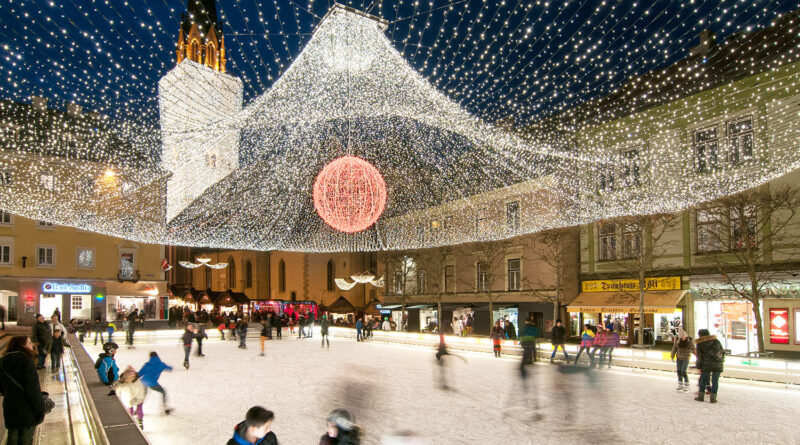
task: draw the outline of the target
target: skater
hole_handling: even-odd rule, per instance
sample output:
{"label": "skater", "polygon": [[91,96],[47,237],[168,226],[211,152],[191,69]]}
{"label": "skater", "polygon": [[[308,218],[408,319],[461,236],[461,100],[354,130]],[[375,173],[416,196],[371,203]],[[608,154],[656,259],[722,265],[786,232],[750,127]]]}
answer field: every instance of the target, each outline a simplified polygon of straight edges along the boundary
{"label": "skater", "polygon": [[220,332],[221,336],[221,340],[224,341],[225,339],[225,332],[226,326],[223,320],[218,326],[218,331]]}
{"label": "skater", "polygon": [[125,328],[126,332],[126,344],[131,347],[133,347],[134,341],[134,336],[136,328],[137,320],[137,309],[134,309],[126,318],[127,323],[127,327]]}
{"label": "skater", "polygon": [[671,359],[676,362],[676,369],[678,380],[678,386],[675,390],[682,391],[689,391],[690,386],[687,371],[691,355],[696,353],[694,342],[683,329],[680,329],[672,347],[671,354]]}
{"label": "skater", "polygon": [[274,316],[273,315],[273,319],[275,324],[276,334],[276,338],[278,339],[282,339],[282,333],[283,321],[282,317]]}
{"label": "skater", "polygon": [[327,431],[320,439],[319,445],[359,445],[362,432],[360,427],[356,425],[354,416],[348,411],[344,409],[335,409],[327,416]]}
{"label": "skater", "polygon": [[246,349],[246,338],[248,326],[247,322],[242,319],[243,318],[238,318],[236,328],[239,338],[239,345],[238,347],[242,349]]}
{"label": "skater", "polygon": [[36,345],[38,354],[38,361],[36,369],[44,369],[45,367],[46,359],[49,352],[52,341],[52,333],[42,314],[37,314],[36,316],[37,322],[33,325],[32,332],[32,342]]}
{"label": "skater", "polygon": [[62,337],[62,331],[57,329],[53,333],[53,339],[51,345],[50,351],[51,365],[51,372],[57,372],[60,368],[61,360],[64,349],[64,337]]}
{"label": "skater", "polygon": [[201,323],[195,326],[197,329],[195,337],[198,345],[196,356],[201,357],[205,357],[202,351],[202,343],[204,338],[207,340],[208,336],[205,331],[205,323]]}
{"label": "skater", "polygon": [[115,395],[114,385],[119,378],[119,371],[115,359],[115,355],[118,349],[118,345],[113,342],[108,342],[103,345],[103,353],[100,353],[95,363],[95,368],[100,379],[103,384],[111,388],[108,395]]}
{"label": "skater", "polygon": [[306,330],[307,338],[313,338],[313,329],[315,325],[316,321],[316,317],[315,313],[310,311],[308,314],[307,321],[307,328]]}
{"label": "skater", "polygon": [[580,348],[578,352],[574,361],[574,364],[577,364],[581,354],[585,351],[587,351],[587,355],[589,355],[590,363],[593,363],[593,358],[590,353],[594,340],[595,334],[590,324],[586,323],[584,327],[581,338]]}
{"label": "skater", "polygon": [[303,338],[305,337],[305,333],[304,331],[306,316],[304,315],[306,314],[302,315],[298,318],[298,339]]}
{"label": "skater", "polygon": [[190,365],[189,362],[189,358],[191,350],[192,343],[197,331],[192,323],[187,323],[185,330],[182,337],[185,355],[184,364],[183,362],[184,368],[188,370]]}
{"label": "skater", "polygon": [[99,337],[101,345],[105,343],[103,336],[104,329],[102,320],[99,314],[97,314],[94,320],[92,327],[95,333],[94,345],[97,345],[98,336]]}
{"label": "skater", "polygon": [[143,429],[143,404],[147,390],[141,381],[139,376],[132,366],[128,366],[120,376],[118,387],[120,398],[124,404],[128,406],[128,410],[132,417],[136,418],[140,429]]}
{"label": "skater", "polygon": [[599,323],[597,326],[597,332],[594,339],[591,350],[589,353],[590,362],[593,367],[596,363],[594,359],[595,353],[599,351],[599,359],[601,367],[604,363],[606,346],[607,337],[607,333],[603,324]]}
{"label": "skater", "polygon": [[47,410],[35,364],[37,357],[33,344],[27,336],[13,336],[8,344],[7,351],[0,361],[0,392],[3,396],[3,409],[4,425],[7,430],[6,445],[32,445],[34,432],[37,425],[42,423]]}
{"label": "skater", "polygon": [[719,384],[719,378],[723,371],[723,365],[725,356],[725,352],[719,340],[706,329],[700,329],[698,333],[698,338],[695,340],[697,357],[696,364],[701,371],[699,382],[699,389],[698,396],[694,399],[700,402],[704,401],[705,392],[704,391],[710,382],[711,388],[710,403],[717,403],[717,396]]}
{"label": "skater", "polygon": [[559,347],[561,347],[563,353],[566,361],[569,361],[569,358],[565,348],[565,343],[566,329],[562,325],[562,321],[558,319],[555,324],[551,332],[552,334],[552,341],[553,350],[550,358],[550,362],[553,363],[557,352]]}
{"label": "skater", "polygon": [[268,338],[270,329],[268,326],[268,320],[262,319],[260,323],[262,327],[260,335],[260,356],[265,356],[265,342]]}
{"label": "skater", "polygon": [[501,341],[505,335],[499,319],[495,324],[491,332],[491,337],[493,344],[493,351],[495,357],[501,357]]}
{"label": "skater", "polygon": [[138,374],[142,384],[144,385],[146,389],[151,389],[162,394],[162,401],[165,414],[169,415],[173,410],[167,407],[167,397],[164,388],[160,385],[158,381],[162,372],[165,371],[172,371],[173,368],[161,361],[158,355],[155,351],[150,352],[150,357],[149,361],[145,363],[139,371]]}
{"label": "skater", "polygon": [[108,342],[113,342],[112,338],[113,334],[116,330],[116,325],[112,322],[108,322],[107,325],[106,331],[108,335]]}
{"label": "skater", "polygon": [[523,350],[523,354],[521,366],[521,370],[524,379],[525,371],[525,365],[530,364],[536,361],[536,343],[538,335],[538,331],[532,319],[529,318],[525,320],[525,324],[520,336],[521,343]]}
{"label": "skater", "polygon": [[606,348],[608,360],[607,367],[611,368],[613,356],[613,352],[615,348],[620,347],[621,344],[619,334],[614,328],[614,324],[612,324],[610,329],[607,334],[606,341]]}
{"label": "skater", "polygon": [[228,325],[230,332],[231,339],[236,342],[236,330],[237,326],[236,321],[232,316],[229,320],[229,324]]}
{"label": "skater", "polygon": [[274,419],[274,414],[270,411],[260,406],[254,406],[247,411],[245,420],[236,425],[234,431],[233,436],[227,443],[227,445],[277,445],[278,443],[275,433],[270,431],[271,425]]}
{"label": "skater", "polygon": [[330,323],[327,318],[327,315],[322,315],[321,328],[322,346],[324,347],[327,341],[327,347],[330,348],[329,337],[329,333],[328,335]]}
{"label": "skater", "polygon": [[355,325],[356,329],[357,337],[357,342],[359,342],[363,340],[362,334],[363,324],[362,319],[358,318]]}

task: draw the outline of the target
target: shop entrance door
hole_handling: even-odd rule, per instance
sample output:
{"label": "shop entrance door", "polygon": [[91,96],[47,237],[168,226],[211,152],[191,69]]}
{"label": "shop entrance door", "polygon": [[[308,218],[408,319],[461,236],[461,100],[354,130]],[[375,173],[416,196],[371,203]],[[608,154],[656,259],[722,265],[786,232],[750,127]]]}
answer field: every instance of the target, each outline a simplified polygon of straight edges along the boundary
{"label": "shop entrance door", "polygon": [[18,321],[18,294],[8,294],[8,303],[7,307],[8,309],[7,313],[8,321]]}
{"label": "shop entrance door", "polygon": [[62,294],[40,294],[39,311],[45,318],[45,320],[49,320],[54,313],[57,308],[60,314],[64,314],[62,306]]}

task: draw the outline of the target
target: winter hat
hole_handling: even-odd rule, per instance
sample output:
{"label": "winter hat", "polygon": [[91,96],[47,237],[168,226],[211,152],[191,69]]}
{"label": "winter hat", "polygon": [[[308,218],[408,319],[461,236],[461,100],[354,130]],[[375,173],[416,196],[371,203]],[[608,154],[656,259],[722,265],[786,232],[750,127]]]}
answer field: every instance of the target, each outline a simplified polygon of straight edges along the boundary
{"label": "winter hat", "polygon": [[344,409],[336,409],[331,412],[327,418],[327,421],[332,422],[339,428],[347,431],[351,431],[356,428],[354,416],[348,411]]}
{"label": "winter hat", "polygon": [[683,329],[679,329],[678,332],[678,338],[682,339],[688,337],[688,333]]}
{"label": "winter hat", "polygon": [[138,377],[138,374],[134,368],[129,364],[126,369],[122,372],[119,378],[120,382],[126,383],[135,381]]}

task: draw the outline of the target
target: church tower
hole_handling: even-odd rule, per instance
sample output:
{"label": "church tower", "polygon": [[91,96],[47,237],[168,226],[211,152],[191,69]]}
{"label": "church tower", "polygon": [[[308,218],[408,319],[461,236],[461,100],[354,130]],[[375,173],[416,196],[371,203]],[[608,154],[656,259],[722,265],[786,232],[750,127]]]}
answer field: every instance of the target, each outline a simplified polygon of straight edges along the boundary
{"label": "church tower", "polygon": [[159,80],[159,105],[162,142],[162,162],[165,168],[172,173],[167,186],[167,221],[171,220],[208,188],[224,178],[238,167],[239,157],[239,130],[221,129],[218,123],[238,113],[243,106],[243,85],[240,79],[226,73],[226,57],[221,24],[218,20],[215,0],[189,0],[178,31],[176,66]]}

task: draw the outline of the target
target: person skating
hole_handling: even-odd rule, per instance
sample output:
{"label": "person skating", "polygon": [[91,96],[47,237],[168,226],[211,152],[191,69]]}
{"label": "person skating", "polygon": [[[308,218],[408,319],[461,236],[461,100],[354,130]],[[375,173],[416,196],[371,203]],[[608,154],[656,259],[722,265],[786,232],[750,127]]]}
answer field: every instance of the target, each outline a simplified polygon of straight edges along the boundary
{"label": "person skating", "polygon": [[127,323],[126,332],[126,344],[132,348],[134,344],[134,337],[136,329],[137,319],[138,316],[137,309],[132,310],[126,318]]}
{"label": "person skating", "polygon": [[101,318],[99,314],[95,318],[92,327],[95,333],[94,345],[97,345],[98,337],[99,337],[101,345],[105,343],[103,336],[104,330],[103,323]]}
{"label": "person skating", "polygon": [[201,323],[196,325],[197,330],[195,338],[198,346],[196,352],[196,356],[201,357],[206,357],[202,351],[202,343],[204,338],[206,339],[209,337],[205,331],[205,323]]}
{"label": "person skating", "polygon": [[694,341],[683,329],[680,329],[672,347],[671,355],[671,359],[676,362],[676,369],[678,380],[677,391],[688,391],[690,387],[687,371],[691,355],[696,352]]}
{"label": "person skating", "polygon": [[247,322],[241,318],[238,318],[236,327],[237,333],[239,337],[239,349],[246,349],[246,338],[248,326]]}
{"label": "person skating", "polygon": [[599,323],[597,326],[597,331],[595,335],[589,355],[590,361],[592,366],[595,366],[596,362],[594,358],[596,353],[599,351],[600,352],[599,357],[601,367],[604,363],[606,346],[607,337],[607,333],[603,324]]}
{"label": "person skating", "polygon": [[321,327],[322,347],[324,347],[327,342],[327,347],[330,348],[329,335],[329,331],[330,323],[328,319],[327,320],[327,315],[323,315],[322,320],[320,325]]}
{"label": "person skating", "polygon": [[62,337],[62,330],[56,329],[53,333],[53,337],[50,349],[51,368],[51,372],[57,372],[60,368],[61,360],[64,350],[64,337]]}
{"label": "person skating", "polygon": [[32,342],[36,345],[36,349],[38,353],[38,358],[37,369],[44,369],[47,356],[49,353],[52,340],[52,336],[50,328],[46,322],[44,317],[41,313],[36,315],[37,322],[33,325],[32,332]]}
{"label": "person skating", "polygon": [[355,424],[355,417],[348,411],[344,409],[335,409],[327,416],[327,430],[325,434],[321,436],[319,445],[359,445],[362,432],[361,428]]}
{"label": "person skating", "polygon": [[524,377],[525,370],[525,365],[533,363],[536,359],[536,352],[535,347],[538,335],[538,331],[532,319],[529,318],[525,320],[525,324],[521,333],[520,334],[521,345],[523,349],[523,353],[521,367],[521,371]]}
{"label": "person skating", "polygon": [[581,339],[580,348],[578,352],[574,361],[574,364],[577,364],[581,354],[585,351],[587,351],[587,355],[589,355],[590,363],[593,363],[593,358],[589,352],[593,345],[595,334],[590,324],[586,323],[584,329],[581,335]]}
{"label": "person skating", "polygon": [[268,326],[268,320],[262,319],[260,322],[261,326],[262,326],[260,334],[260,356],[265,356],[265,342],[268,338],[270,329]]}
{"label": "person skating", "polygon": [[298,324],[297,322],[298,328],[298,339],[303,338],[306,336],[304,330],[306,317],[305,313],[298,318]]}
{"label": "person skating", "polygon": [[356,329],[357,337],[357,342],[359,342],[363,340],[362,334],[363,324],[361,318],[358,318],[355,325]]}
{"label": "person skating", "polygon": [[710,381],[711,388],[710,403],[717,403],[717,397],[720,375],[722,374],[725,355],[724,348],[715,335],[711,335],[707,329],[700,329],[698,333],[698,337],[695,341],[697,358],[696,362],[697,366],[701,371],[699,382],[699,390],[698,395],[695,400],[703,402],[705,394],[704,389],[708,386]]}
{"label": "person skating", "polygon": [[118,345],[113,342],[108,342],[103,345],[103,353],[100,353],[95,363],[95,368],[100,379],[103,384],[112,388],[107,395],[114,395],[115,393],[114,386],[119,378],[119,371],[115,359],[115,355],[118,349]]}
{"label": "person skating", "polygon": [[138,374],[133,367],[129,366],[120,374],[119,383],[116,387],[121,401],[126,405],[131,416],[136,418],[140,429],[143,429],[143,404],[146,394],[146,388],[142,382]]}
{"label": "person skating", "polygon": [[107,324],[106,331],[108,335],[108,342],[113,342],[112,338],[113,334],[116,330],[116,325],[112,322],[108,322]]}
{"label": "person skating", "polygon": [[28,336],[13,336],[8,344],[7,351],[0,361],[0,392],[3,396],[3,409],[4,425],[7,431],[6,445],[32,445],[36,426],[43,422],[46,411],[45,402],[40,385],[39,378],[34,361],[38,358],[33,344]]}
{"label": "person skating", "polygon": [[185,330],[182,337],[184,350],[185,354],[184,361],[184,368],[188,370],[190,366],[189,359],[192,344],[194,339],[196,335],[197,330],[192,323],[187,323]]}
{"label": "person skating", "polygon": [[306,332],[307,338],[312,338],[313,336],[313,329],[316,321],[316,317],[315,313],[310,311],[308,314],[307,319],[307,325]]}
{"label": "person skating", "polygon": [[565,360],[569,362],[569,357],[565,348],[565,344],[566,330],[562,325],[562,321],[558,319],[555,324],[551,332],[552,336],[551,342],[553,347],[553,350],[550,358],[550,362],[553,363],[557,352],[559,347],[560,347],[564,355]]}
{"label": "person skating", "polygon": [[277,445],[278,441],[275,433],[270,430],[275,415],[270,411],[260,406],[254,406],[249,409],[246,414],[245,420],[235,426],[233,436],[227,443],[227,445]]}
{"label": "person skating", "polygon": [[282,317],[274,316],[273,318],[275,326],[276,332],[276,339],[282,339],[282,335],[283,321]]}
{"label": "person skating", "polygon": [[151,351],[149,359],[138,372],[138,375],[146,389],[151,389],[157,392],[161,393],[163,406],[165,414],[169,415],[173,410],[167,407],[167,397],[164,388],[160,385],[158,381],[163,371],[171,371],[174,369],[163,362],[155,351]]}
{"label": "person skating", "polygon": [[607,364],[608,368],[611,368],[613,357],[613,352],[615,348],[620,347],[621,343],[620,338],[618,331],[614,329],[614,324],[611,324],[611,328],[607,327],[606,347],[605,352],[607,352],[607,357],[608,361]]}
{"label": "person skating", "polygon": [[500,319],[495,324],[491,332],[490,336],[492,340],[493,344],[493,351],[495,357],[501,357],[501,342],[505,335]]}

